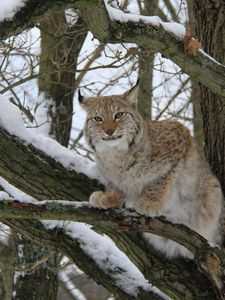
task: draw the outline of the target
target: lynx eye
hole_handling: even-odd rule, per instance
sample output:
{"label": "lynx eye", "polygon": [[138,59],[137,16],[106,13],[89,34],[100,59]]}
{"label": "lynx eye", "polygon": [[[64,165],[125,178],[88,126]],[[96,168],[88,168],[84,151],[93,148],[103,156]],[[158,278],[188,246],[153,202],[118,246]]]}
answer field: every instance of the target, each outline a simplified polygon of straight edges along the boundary
{"label": "lynx eye", "polygon": [[95,116],[94,118],[93,116],[93,120],[98,123],[101,123],[103,120],[103,118],[99,116]]}
{"label": "lynx eye", "polygon": [[122,117],[126,114],[122,112],[118,112],[114,115],[114,119],[118,119],[117,120],[122,118]]}

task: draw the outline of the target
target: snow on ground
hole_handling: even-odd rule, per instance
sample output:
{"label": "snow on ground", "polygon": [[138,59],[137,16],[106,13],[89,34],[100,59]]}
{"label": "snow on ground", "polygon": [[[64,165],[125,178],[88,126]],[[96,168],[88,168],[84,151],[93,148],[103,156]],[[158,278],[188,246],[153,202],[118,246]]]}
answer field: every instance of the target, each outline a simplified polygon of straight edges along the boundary
{"label": "snow on ground", "polygon": [[145,23],[150,24],[155,27],[157,27],[161,26],[167,31],[172,33],[178,37],[183,39],[185,32],[185,27],[182,25],[178,23],[174,22],[164,22],[157,16],[142,16],[137,14],[125,13],[120,10],[113,7],[108,4],[108,0],[105,0],[105,5],[112,21],[113,20],[123,22],[137,22],[141,21]]}
{"label": "snow on ground", "polygon": [[31,144],[35,147],[43,151],[60,163],[67,169],[74,170],[79,173],[85,173],[88,177],[97,179],[103,182],[103,181],[94,163],[87,159],[81,156],[74,153],[68,149],[62,146],[51,138],[35,133],[30,130],[26,129],[23,123],[20,113],[19,109],[14,105],[7,101],[0,98],[0,126],[7,130],[11,134],[16,136],[27,144]]}
{"label": "snow on ground", "polygon": [[105,235],[101,235],[92,230],[90,225],[84,224],[85,223],[71,222],[65,224],[65,222],[61,222],[47,221],[41,221],[47,229],[51,229],[57,226],[63,227],[70,236],[79,242],[82,249],[86,253],[94,259],[101,269],[102,268],[107,274],[111,274],[117,283],[123,290],[131,295],[137,295],[138,291],[140,287],[146,290],[155,292],[161,296],[165,299],[170,299],[162,293],[156,288],[146,281],[143,275],[133,263],[129,259],[123,252],[118,249],[116,245],[109,237]]}
{"label": "snow on ground", "polygon": [[20,8],[24,6],[25,2],[25,0],[8,0],[10,1],[4,0],[0,0],[0,21],[2,21],[6,19],[11,19]]}

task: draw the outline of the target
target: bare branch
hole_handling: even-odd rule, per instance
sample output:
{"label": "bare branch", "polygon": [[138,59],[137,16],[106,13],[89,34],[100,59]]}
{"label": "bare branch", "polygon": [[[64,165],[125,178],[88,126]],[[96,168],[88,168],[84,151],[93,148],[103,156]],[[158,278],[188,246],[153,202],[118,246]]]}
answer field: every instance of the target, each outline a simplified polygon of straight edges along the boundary
{"label": "bare branch", "polygon": [[[136,43],[147,49],[150,46],[154,51],[158,51],[165,57],[170,59],[178,65],[182,70],[193,78],[201,82],[215,93],[225,97],[225,67],[217,62],[207,55],[200,49],[197,56],[192,56],[185,52],[184,41],[180,39],[172,33],[167,31],[161,26],[155,26],[150,23],[145,22],[141,20],[138,22],[131,19],[129,22],[113,21],[108,17],[103,0],[87,0],[83,1],[69,0],[65,1],[61,0],[56,1],[50,0],[43,1],[39,0],[27,0],[25,6],[18,11],[12,20],[5,20],[0,23],[0,37],[5,38],[20,32],[26,28],[34,26],[37,21],[49,8],[54,9],[61,7],[72,7],[80,9],[82,16],[87,23],[89,28],[92,32],[101,42],[118,43]],[[125,16],[127,15],[121,11],[119,12]]]}

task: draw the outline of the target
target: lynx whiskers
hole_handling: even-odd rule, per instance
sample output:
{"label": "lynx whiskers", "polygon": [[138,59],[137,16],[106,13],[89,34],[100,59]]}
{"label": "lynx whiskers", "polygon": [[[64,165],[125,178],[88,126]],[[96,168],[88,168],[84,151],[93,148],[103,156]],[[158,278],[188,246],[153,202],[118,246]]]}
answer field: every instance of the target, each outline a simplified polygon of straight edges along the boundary
{"label": "lynx whiskers", "polygon": [[[85,125],[85,134],[87,142],[94,151],[97,166],[108,182],[108,186],[104,192],[100,191],[94,192],[89,199],[95,207],[108,208],[124,206],[134,208],[137,212],[150,216],[156,216],[163,215],[172,222],[185,224],[202,235],[211,242],[220,243],[220,219],[222,208],[222,194],[219,182],[211,171],[199,148],[187,129],[177,121],[145,121],[136,110],[138,87],[136,86],[124,94],[101,97],[82,97],[79,93],[79,100],[82,106],[87,112],[87,119]],[[191,255],[185,248],[170,240],[152,234],[144,233],[145,237],[151,245],[169,257],[183,256],[191,257]]]}

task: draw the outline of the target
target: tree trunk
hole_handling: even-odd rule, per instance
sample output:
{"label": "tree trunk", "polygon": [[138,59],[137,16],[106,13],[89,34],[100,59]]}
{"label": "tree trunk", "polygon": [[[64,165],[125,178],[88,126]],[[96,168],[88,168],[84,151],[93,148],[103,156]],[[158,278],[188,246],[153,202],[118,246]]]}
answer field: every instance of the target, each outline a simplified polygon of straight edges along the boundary
{"label": "tree trunk", "polygon": [[[69,142],[72,122],[73,110],[73,99],[75,88],[75,71],[80,49],[86,36],[86,30],[83,28],[83,33],[79,31],[83,25],[82,21],[79,19],[76,24],[72,27],[67,23],[64,9],[56,13],[52,13],[46,18],[40,22],[41,34],[41,49],[39,79],[39,93],[43,93],[44,97],[40,100],[45,103],[38,103],[46,108],[46,122],[49,122],[49,130],[48,134],[58,141],[58,142],[67,148]],[[58,254],[51,254],[48,249],[40,245],[34,243],[21,235],[17,235],[16,241],[17,253],[16,262],[19,268],[25,269],[16,276],[16,282],[14,288],[15,299],[55,300],[57,296],[58,284],[58,276],[57,271],[58,267]],[[26,270],[26,266],[31,264],[39,264],[32,270]],[[41,257],[46,257],[45,263],[38,263]],[[21,249],[23,249],[23,255],[21,256]]]}
{"label": "tree trunk", "polygon": [[7,243],[1,241],[0,246],[0,271],[1,269],[0,276],[0,299],[3,300],[11,300],[12,298],[13,281],[14,269],[15,246],[15,242],[14,233],[10,233],[10,235],[8,238]]}
{"label": "tree trunk", "polygon": [[[144,119],[152,119],[152,102],[153,92],[152,94],[153,88],[153,70],[155,54],[156,52],[150,48],[146,49],[144,47],[140,47],[139,58],[139,77],[140,81],[139,83],[138,106],[138,110]],[[144,7],[143,9],[140,3],[140,14],[149,16],[150,15],[158,15],[160,12],[158,0],[149,1],[145,0],[144,3]]]}
{"label": "tree trunk", "polygon": [[67,147],[69,142],[73,115],[73,99],[76,86],[75,81],[75,71],[77,66],[77,62],[80,50],[86,37],[87,31],[84,26],[83,21],[79,18],[75,25],[72,26],[67,23],[64,10],[57,13],[52,14],[40,22],[41,34],[41,45],[40,68],[38,85],[39,83],[39,93],[44,93],[46,99],[50,99],[48,106],[47,112],[50,118],[50,129],[49,134],[63,146]]}
{"label": "tree trunk", "polygon": [[58,284],[57,271],[54,266],[57,266],[57,261],[54,260],[58,257],[53,254],[49,258],[49,250],[40,245],[36,244],[17,233],[17,240],[16,238],[17,246],[16,268],[17,272],[15,274],[15,283],[13,295],[12,299],[15,300],[29,299],[42,300],[51,300],[56,299],[57,295]]}
{"label": "tree trunk", "polygon": [[[203,132],[203,123],[201,109],[200,103],[201,93],[199,82],[193,78],[190,78],[192,87],[190,100],[193,106],[193,131],[195,139],[198,143],[200,147],[203,147],[203,139],[204,141]],[[190,2],[193,0],[188,0],[188,5],[189,25],[189,29],[193,34],[194,30],[193,25],[195,22],[195,17],[193,14],[193,7]]]}
{"label": "tree trunk", "polygon": [[[205,150],[207,158],[214,172],[220,180],[223,192],[225,192],[225,118],[225,98],[215,94],[206,87],[200,84],[201,93],[200,102],[203,119],[203,127],[205,146]],[[190,1],[191,7],[195,21],[191,25],[194,30],[193,34],[202,41],[204,50],[208,54],[224,65],[225,63],[225,30],[224,32],[225,24],[225,2],[221,0],[208,1],[210,0],[201,0],[199,1]]]}

